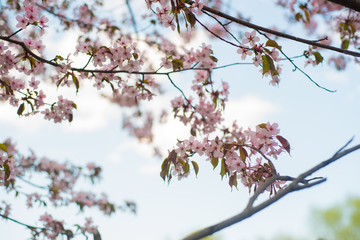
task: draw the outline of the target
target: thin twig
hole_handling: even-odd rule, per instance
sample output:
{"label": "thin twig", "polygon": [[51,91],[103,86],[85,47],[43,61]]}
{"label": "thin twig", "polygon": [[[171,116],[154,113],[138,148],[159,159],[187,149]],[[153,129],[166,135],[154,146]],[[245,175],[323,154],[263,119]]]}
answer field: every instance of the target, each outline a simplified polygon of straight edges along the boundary
{"label": "thin twig", "polygon": [[130,5],[129,0],[126,0],[126,4],[128,8],[132,21],[132,23],[135,33],[138,34],[138,31],[136,22],[132,9]]}
{"label": "thin twig", "polygon": [[[336,92],[336,90],[330,90],[320,85],[315,81],[306,73],[294,63],[294,61],[289,58],[282,50],[278,48],[278,49],[283,56],[294,66],[294,71],[297,70],[298,70],[304,75],[314,84],[318,87],[329,92]],[[267,35],[258,30],[257,31],[258,33],[262,35],[269,40],[271,40]]]}
{"label": "thin twig", "polygon": [[1,217],[3,218],[11,221],[26,227],[32,230],[37,229],[41,230],[44,229],[44,228],[33,226],[23,223],[10,217],[6,216],[2,214],[0,214],[0,218]]}

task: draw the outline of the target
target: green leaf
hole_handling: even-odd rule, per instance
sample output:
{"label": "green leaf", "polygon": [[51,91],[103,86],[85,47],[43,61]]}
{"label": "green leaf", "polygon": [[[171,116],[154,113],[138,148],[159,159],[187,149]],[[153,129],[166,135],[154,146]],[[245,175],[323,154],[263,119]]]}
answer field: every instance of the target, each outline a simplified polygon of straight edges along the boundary
{"label": "green leaf", "polygon": [[1,143],[0,144],[0,149],[3,151],[7,153],[7,148],[5,144]]}
{"label": "green leaf", "polygon": [[172,59],[173,71],[179,70],[183,68],[183,62],[179,59],[174,59],[173,61]]}
{"label": "green leaf", "polygon": [[265,45],[267,46],[274,47],[280,50],[281,50],[282,47],[278,45],[276,41],[269,39],[266,43]]}
{"label": "green leaf", "polygon": [[319,52],[313,52],[313,54],[315,57],[316,64],[318,64],[322,62],[323,62],[323,58]]}
{"label": "green leaf", "polygon": [[269,71],[270,68],[268,60],[266,56],[267,55],[262,55],[262,62],[263,70],[262,74],[264,74]]}
{"label": "green leaf", "polygon": [[263,56],[262,54],[263,66],[263,74],[264,74],[270,70],[271,75],[277,75],[277,70],[276,72],[275,66],[273,60],[268,54],[264,54]]}
{"label": "green leaf", "polygon": [[219,161],[219,158],[217,158],[213,157],[211,161],[211,163],[213,167],[214,170],[217,166]]}
{"label": "green leaf", "polygon": [[76,78],[75,74],[72,74],[72,79],[76,87],[76,92],[78,92],[80,86],[79,85],[79,81],[77,77]]}
{"label": "green leaf", "polygon": [[196,137],[196,129],[193,127],[192,126],[190,132],[192,136]]}
{"label": "green leaf", "polygon": [[355,34],[356,30],[355,26],[352,24],[350,24],[351,31],[353,35]]}
{"label": "green leaf", "polygon": [[77,106],[73,101],[72,105],[76,110],[77,108]]}
{"label": "green leaf", "polygon": [[349,41],[350,40],[347,39],[343,40],[341,45],[341,49],[348,49],[349,45]]}
{"label": "green leaf", "polygon": [[221,178],[222,180],[225,174],[226,174],[226,170],[225,159],[223,158],[221,162],[221,171],[220,172]]}
{"label": "green leaf", "polygon": [[190,171],[190,166],[188,162],[185,163],[184,172],[187,173]]}
{"label": "green leaf", "polygon": [[166,158],[163,162],[161,168],[160,176],[161,176],[164,181],[165,181],[167,176],[168,176],[168,172],[170,165],[170,161],[169,163],[168,158]]}
{"label": "green leaf", "polygon": [[17,111],[17,113],[19,116],[22,115],[23,111],[24,113],[25,106],[23,102],[19,107]]}
{"label": "green leaf", "polygon": [[69,118],[68,121],[71,122],[73,121],[73,114],[69,114]]}
{"label": "green leaf", "polygon": [[267,123],[263,123],[258,125],[260,128],[267,129],[266,124]]}
{"label": "green leaf", "polygon": [[9,180],[10,175],[11,171],[10,173],[10,168],[8,164],[8,162],[5,162],[4,166],[5,174],[5,182],[8,178]]}
{"label": "green leaf", "polygon": [[95,233],[93,233],[93,239],[96,240],[101,240],[102,239],[100,234],[98,230],[97,229]]}
{"label": "green leaf", "polygon": [[241,160],[244,162],[245,162],[246,158],[247,157],[248,157],[247,151],[241,146],[239,146],[239,151]]}
{"label": "green leaf", "polygon": [[192,164],[196,175],[197,175],[199,171],[199,167],[197,163],[195,161],[191,161]]}

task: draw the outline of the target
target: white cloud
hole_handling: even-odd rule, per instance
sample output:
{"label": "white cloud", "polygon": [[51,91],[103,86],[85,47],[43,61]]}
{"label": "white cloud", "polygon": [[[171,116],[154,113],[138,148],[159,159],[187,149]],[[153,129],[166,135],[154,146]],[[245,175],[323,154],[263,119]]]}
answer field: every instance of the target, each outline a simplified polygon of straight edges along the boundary
{"label": "white cloud", "polygon": [[270,102],[259,97],[254,95],[248,95],[238,99],[230,100],[226,106],[224,117],[225,119],[224,125],[225,123],[228,127],[235,120],[241,125],[245,127],[257,125],[263,121],[268,115],[279,111],[279,107]]}
{"label": "white cloud", "polygon": [[136,155],[135,159],[141,159],[147,161],[147,160],[151,161],[153,154],[153,150],[151,146],[146,144],[141,144],[137,139],[133,137],[130,137],[125,141],[120,142],[107,156],[106,159],[111,163],[119,164],[121,163],[131,155],[131,156]]}

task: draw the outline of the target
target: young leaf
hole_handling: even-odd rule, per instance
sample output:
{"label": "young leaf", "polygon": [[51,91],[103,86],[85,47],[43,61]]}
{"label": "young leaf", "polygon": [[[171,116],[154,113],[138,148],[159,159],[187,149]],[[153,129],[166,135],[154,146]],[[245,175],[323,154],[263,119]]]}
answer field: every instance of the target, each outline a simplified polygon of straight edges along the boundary
{"label": "young leaf", "polygon": [[241,160],[244,162],[245,162],[246,158],[247,157],[248,157],[247,151],[241,146],[239,146],[239,151]]}
{"label": "young leaf", "polygon": [[323,58],[319,52],[313,52],[313,54],[315,57],[316,64],[318,64],[322,62],[323,62]]}
{"label": "young leaf", "polygon": [[341,45],[341,49],[348,49],[349,45],[349,41],[350,40],[347,39],[343,40]]}
{"label": "young leaf", "polygon": [[1,143],[0,144],[0,149],[5,152],[7,152],[7,148],[5,144]]}
{"label": "young leaf", "polygon": [[93,239],[96,240],[101,240],[102,239],[100,234],[98,230],[94,233],[93,234]]}
{"label": "young leaf", "polygon": [[23,102],[19,107],[17,111],[17,113],[19,116],[22,115],[23,111],[24,113],[25,106]]}
{"label": "young leaf", "polygon": [[75,74],[72,74],[72,79],[76,87],[76,92],[78,92],[80,86],[79,85],[79,81],[77,77],[76,78]]}
{"label": "young leaf", "polygon": [[276,136],[276,137],[281,144],[288,153],[290,154],[290,145],[288,141],[283,137],[279,135]]}
{"label": "young leaf", "polygon": [[188,162],[185,163],[184,172],[187,173],[190,171],[190,166]]}
{"label": "young leaf", "polygon": [[268,60],[266,56],[267,55],[262,55],[262,58],[263,72],[261,73],[265,74],[268,70],[269,72],[270,67],[269,66]]}
{"label": "young leaf", "polygon": [[194,14],[188,9],[186,7],[185,12],[185,13],[187,21],[188,22],[190,23],[191,28],[194,28],[196,22],[196,18]]}
{"label": "young leaf", "polygon": [[179,70],[183,68],[183,62],[179,59],[174,59],[173,61],[172,59],[173,71]]}
{"label": "young leaf", "polygon": [[221,178],[222,180],[225,174],[226,174],[226,170],[225,159],[223,158],[221,162],[221,171],[220,172]]}
{"label": "young leaf", "polygon": [[229,180],[229,184],[231,188],[234,186],[237,188],[237,176],[236,171],[234,174],[230,176]]}
{"label": "young leaf", "polygon": [[168,177],[168,169],[170,164],[169,163],[167,159],[165,159],[163,163],[162,163],[160,175],[165,182],[167,175]]}
{"label": "young leaf", "polygon": [[176,159],[177,155],[175,151],[176,150],[172,150],[169,154],[168,157],[168,161],[173,162],[175,164],[176,163]]}
{"label": "young leaf", "polygon": [[214,157],[213,157],[211,161],[211,165],[212,164],[214,169],[217,167],[219,159]]}
{"label": "young leaf", "polygon": [[258,125],[260,128],[267,129],[266,124],[267,123],[263,123]]}
{"label": "young leaf", "polygon": [[199,167],[197,163],[195,161],[191,161],[192,164],[196,175],[197,175],[199,171]]}
{"label": "young leaf", "polygon": [[4,165],[5,175],[5,180],[8,180],[10,176],[10,168],[7,162],[6,161]]}
{"label": "young leaf", "polygon": [[274,47],[280,50],[281,50],[282,47],[278,45],[276,41],[269,39],[266,43],[265,45],[267,46]]}

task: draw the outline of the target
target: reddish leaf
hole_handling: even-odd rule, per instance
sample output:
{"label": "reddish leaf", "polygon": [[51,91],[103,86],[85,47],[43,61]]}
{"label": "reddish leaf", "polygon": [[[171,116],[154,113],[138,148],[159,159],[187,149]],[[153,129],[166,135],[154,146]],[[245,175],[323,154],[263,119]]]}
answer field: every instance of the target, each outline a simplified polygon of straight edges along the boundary
{"label": "reddish leaf", "polygon": [[290,154],[290,145],[288,141],[283,137],[279,135],[276,136],[276,137],[278,140],[282,145],[286,151]]}
{"label": "reddish leaf", "polygon": [[185,12],[185,13],[187,21],[188,22],[190,23],[191,28],[194,28],[196,22],[196,18],[194,14],[188,9],[186,7]]}
{"label": "reddish leaf", "polygon": [[22,115],[23,112],[25,108],[25,106],[23,102],[19,107],[17,111],[17,113],[19,116]]}
{"label": "reddish leaf", "polygon": [[5,174],[5,179],[4,177],[5,181],[9,179],[11,171],[10,170],[10,166],[9,168],[8,162],[5,162],[4,166]]}
{"label": "reddish leaf", "polygon": [[169,154],[168,159],[168,161],[170,161],[174,163],[175,164],[176,163],[176,159],[177,155],[175,151],[176,150],[172,150]]}
{"label": "reddish leaf", "polygon": [[234,174],[230,176],[229,180],[229,184],[231,188],[234,186],[237,188],[237,176],[236,171]]}
{"label": "reddish leaf", "polygon": [[165,160],[162,165],[161,168],[160,176],[161,176],[164,181],[165,181],[167,176],[168,176],[168,170],[167,172],[168,166],[169,164],[167,160]]}

